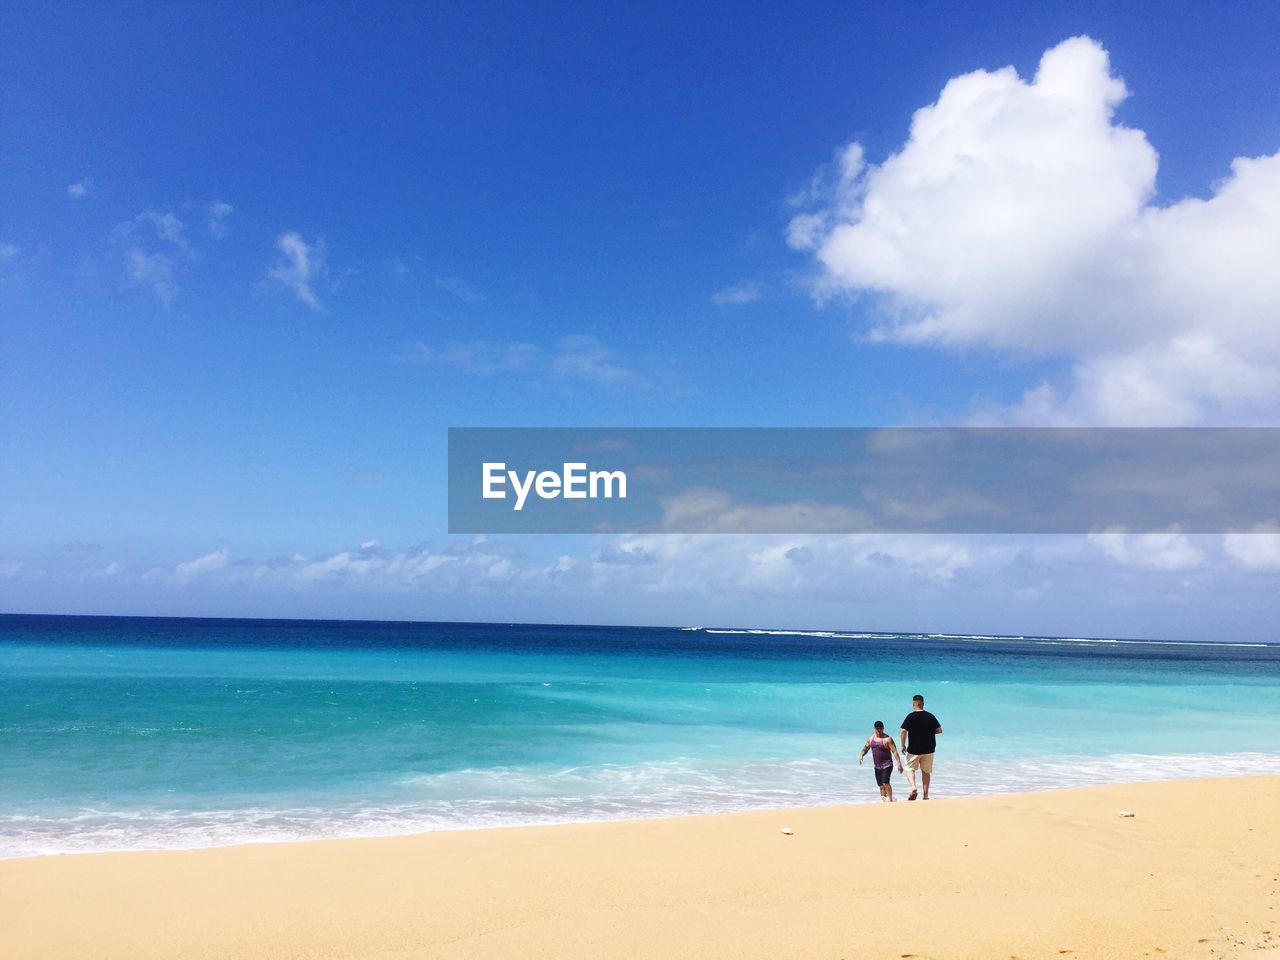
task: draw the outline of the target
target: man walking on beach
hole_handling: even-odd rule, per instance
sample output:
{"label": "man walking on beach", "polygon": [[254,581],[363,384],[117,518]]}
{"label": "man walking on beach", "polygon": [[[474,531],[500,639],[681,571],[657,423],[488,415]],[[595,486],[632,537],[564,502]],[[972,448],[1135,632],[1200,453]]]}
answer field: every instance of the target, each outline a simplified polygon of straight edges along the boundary
{"label": "man walking on beach", "polygon": [[873,734],[865,741],[858,759],[858,765],[862,764],[868,751],[872,752],[875,777],[883,802],[893,802],[891,778],[895,761],[899,773],[903,772],[903,765],[894,741],[885,731],[883,722],[878,720],[874,722]]}
{"label": "man walking on beach", "polygon": [[924,697],[917,693],[913,698],[913,710],[903,720],[900,733],[901,748],[906,760],[908,779],[911,789],[907,799],[911,801],[917,799],[916,772],[921,774],[924,800],[929,799],[929,793],[934,754],[936,746],[936,735],[942,733],[942,728],[935,716],[924,708]]}

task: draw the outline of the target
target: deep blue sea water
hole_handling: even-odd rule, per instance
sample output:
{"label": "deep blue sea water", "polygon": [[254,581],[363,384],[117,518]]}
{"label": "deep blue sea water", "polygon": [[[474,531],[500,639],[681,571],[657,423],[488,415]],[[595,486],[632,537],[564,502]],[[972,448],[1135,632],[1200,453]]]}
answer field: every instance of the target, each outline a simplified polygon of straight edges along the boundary
{"label": "deep blue sea water", "polygon": [[877,718],[894,733],[919,691],[945,728],[936,758],[935,794],[941,797],[1133,780],[1280,772],[1280,645],[1174,644],[1073,639],[525,625],[0,616],[0,857],[88,850],[189,847],[250,841],[388,834],[463,827],[646,816],[877,800],[871,769],[854,765],[855,754]]}

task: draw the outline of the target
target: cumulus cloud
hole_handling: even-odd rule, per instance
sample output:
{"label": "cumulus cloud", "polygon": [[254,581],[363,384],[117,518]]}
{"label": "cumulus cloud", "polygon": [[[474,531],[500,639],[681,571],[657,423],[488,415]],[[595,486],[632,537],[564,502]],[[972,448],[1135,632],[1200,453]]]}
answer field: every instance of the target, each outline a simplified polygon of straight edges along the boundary
{"label": "cumulus cloud", "polygon": [[322,240],[310,245],[296,232],[288,232],[279,236],[276,244],[285,259],[268,270],[268,277],[278,281],[291,289],[299,300],[316,310],[322,309],[322,305],[314,290],[314,284],[324,273],[324,246]]}
{"label": "cumulus cloud", "polygon": [[988,414],[1023,423],[1176,424],[1273,415],[1280,404],[1280,234],[1280,155],[1236,159],[1208,198],[1155,204],[1157,153],[1142,132],[1116,122],[1115,109],[1129,93],[1097,41],[1076,36],[1045,52],[1034,77],[1026,81],[1011,67],[962,75],[947,82],[936,102],[915,112],[906,144],[880,164],[867,164],[861,145],[849,144],[797,202],[807,207],[788,224],[791,246],[812,252],[820,271],[813,287],[816,297],[862,296],[874,305],[870,339],[949,348],[983,347],[1017,354],[1067,358],[1070,376],[1032,388],[1018,408]]}
{"label": "cumulus cloud", "polygon": [[724,288],[716,292],[711,298],[713,303],[724,306],[743,305],[755,302],[761,299],[763,292],[762,286],[758,280],[748,279]]}
{"label": "cumulus cloud", "polygon": [[85,198],[92,191],[93,185],[93,179],[86,177],[67,186],[67,197],[73,200],[79,200]]}
{"label": "cumulus cloud", "polygon": [[1120,529],[1114,529],[1088,535],[1088,542],[1114,562],[1122,565],[1162,571],[1185,571],[1199,567],[1206,561],[1206,554],[1187,537],[1176,529],[1164,533],[1130,534]]}
{"label": "cumulus cloud", "polygon": [[1233,532],[1224,536],[1223,547],[1227,556],[1242,567],[1249,570],[1264,571],[1280,571],[1280,524],[1272,523],[1261,523],[1246,532]]}

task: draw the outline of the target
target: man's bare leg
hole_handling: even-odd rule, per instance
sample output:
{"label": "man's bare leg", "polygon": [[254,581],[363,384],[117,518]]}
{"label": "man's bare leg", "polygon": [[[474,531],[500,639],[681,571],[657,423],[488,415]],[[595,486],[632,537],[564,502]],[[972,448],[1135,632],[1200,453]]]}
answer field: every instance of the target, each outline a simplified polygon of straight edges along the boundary
{"label": "man's bare leg", "polygon": [[929,792],[931,777],[930,773],[922,771],[923,797],[925,800],[929,799]]}
{"label": "man's bare leg", "polygon": [[910,787],[910,793],[908,797],[908,800],[914,799],[917,792],[915,772],[915,768],[911,765],[907,765],[906,770],[906,775],[908,779]]}
{"label": "man's bare leg", "polygon": [[888,802],[894,802],[892,786],[891,784],[886,784],[884,787],[884,792]]}

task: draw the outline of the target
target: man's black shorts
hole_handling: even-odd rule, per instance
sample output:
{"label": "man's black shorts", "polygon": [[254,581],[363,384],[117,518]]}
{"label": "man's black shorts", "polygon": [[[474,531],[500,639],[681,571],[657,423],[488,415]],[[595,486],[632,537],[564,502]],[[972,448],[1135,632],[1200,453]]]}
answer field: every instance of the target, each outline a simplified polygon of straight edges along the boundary
{"label": "man's black shorts", "polygon": [[892,766],[881,768],[876,766],[875,773],[876,783],[879,785],[886,785],[890,783],[890,780],[893,770]]}

